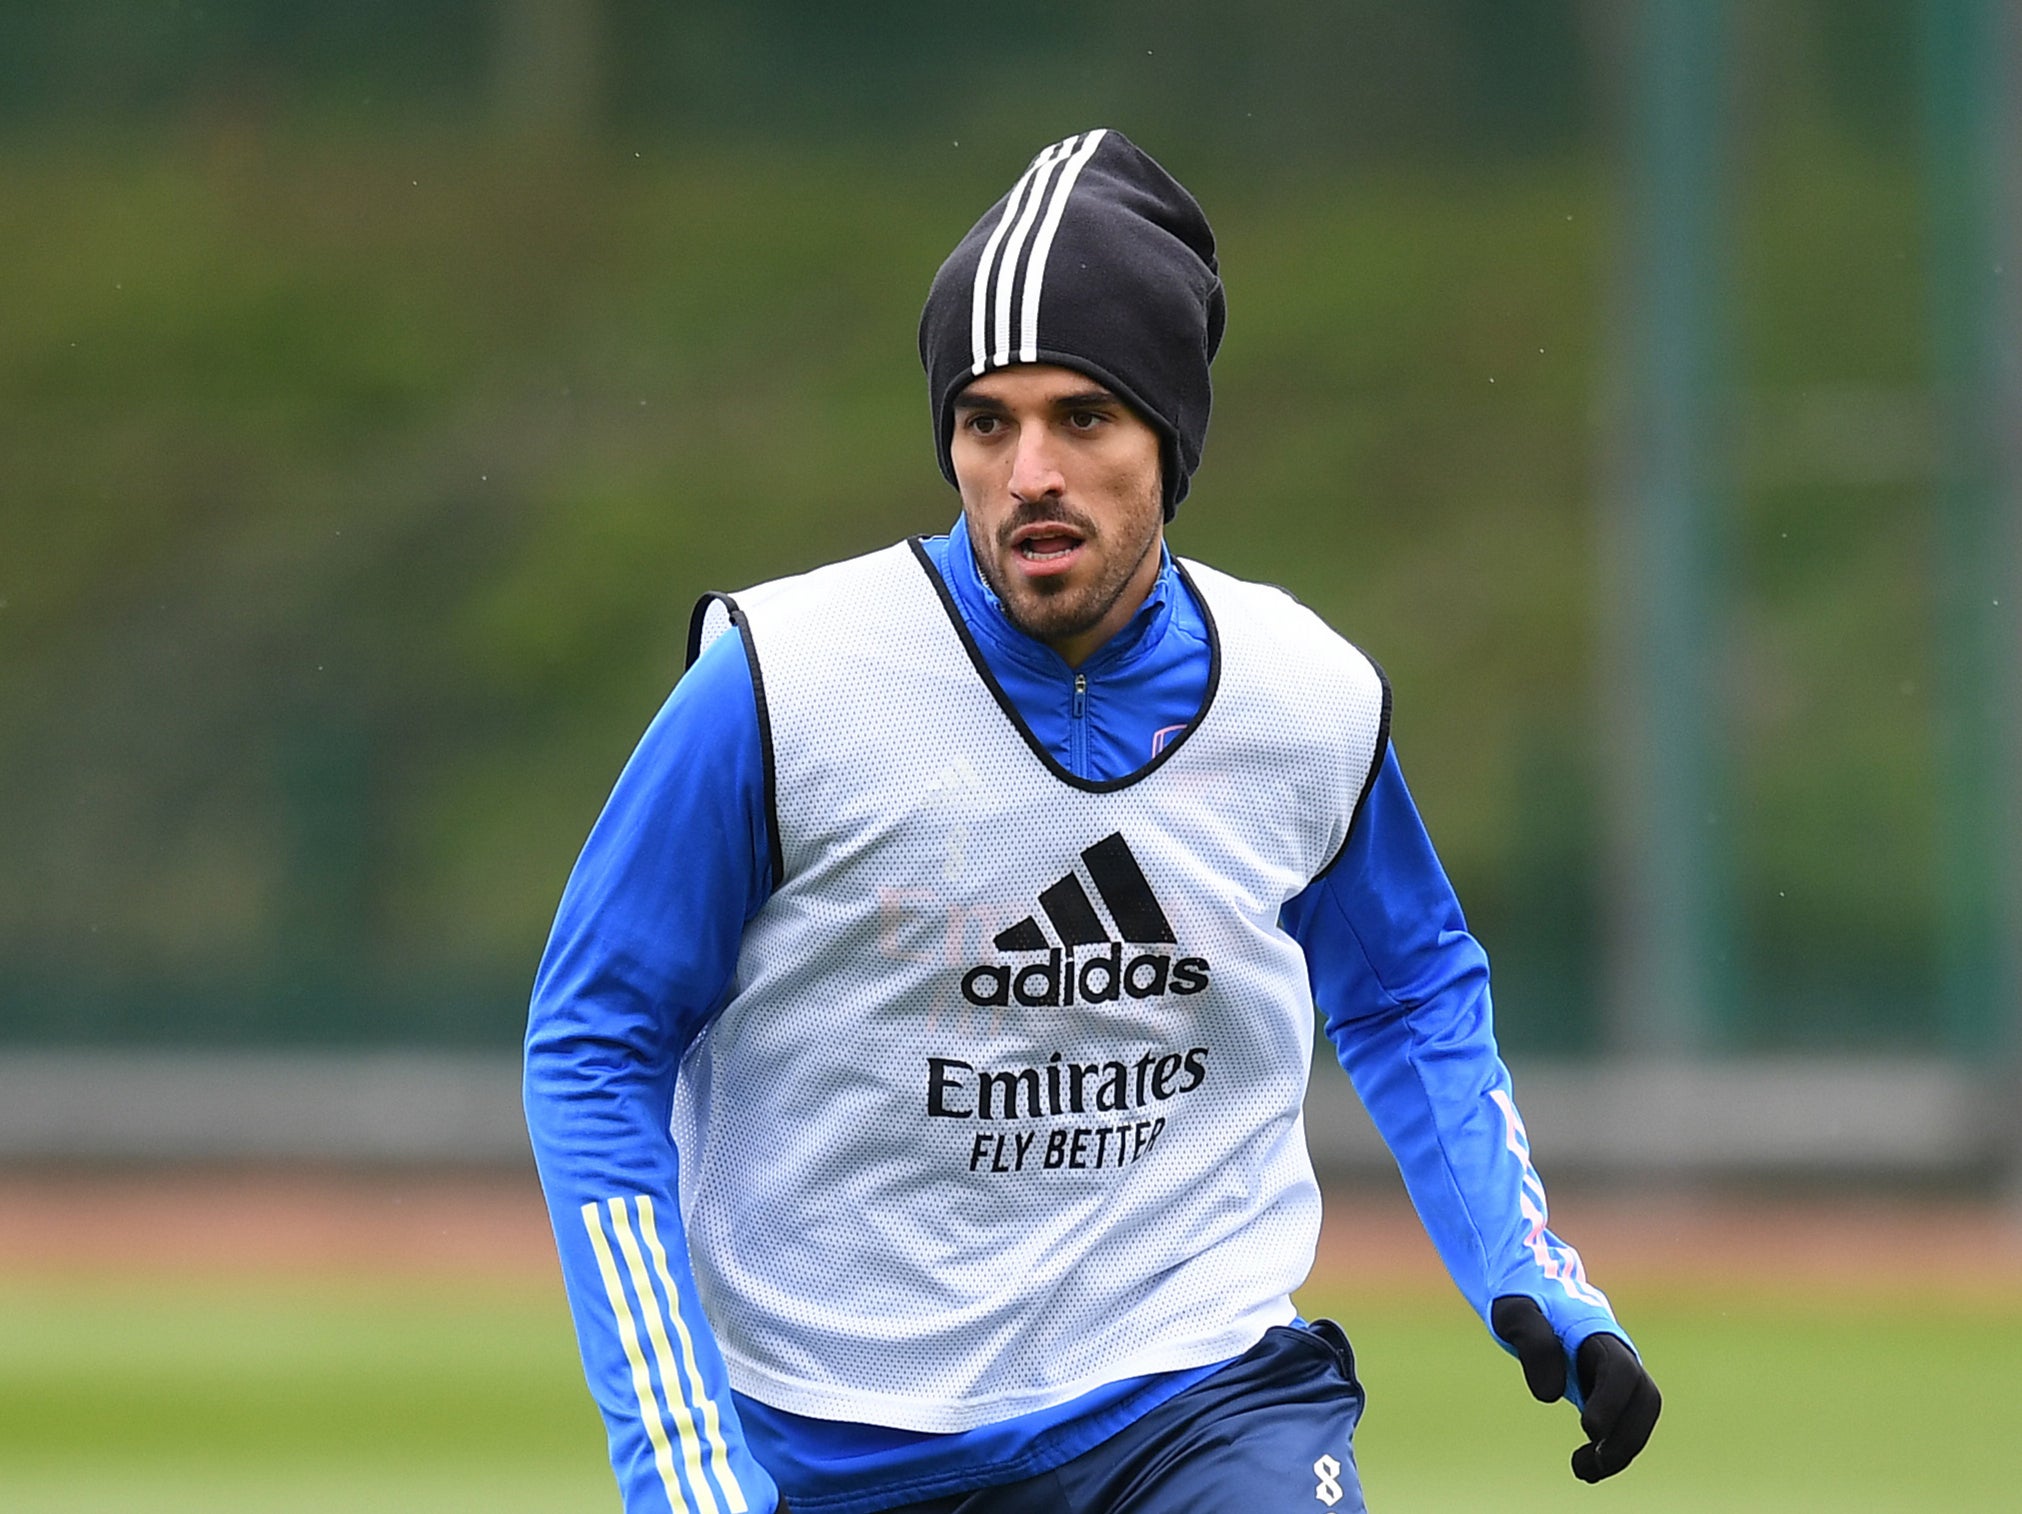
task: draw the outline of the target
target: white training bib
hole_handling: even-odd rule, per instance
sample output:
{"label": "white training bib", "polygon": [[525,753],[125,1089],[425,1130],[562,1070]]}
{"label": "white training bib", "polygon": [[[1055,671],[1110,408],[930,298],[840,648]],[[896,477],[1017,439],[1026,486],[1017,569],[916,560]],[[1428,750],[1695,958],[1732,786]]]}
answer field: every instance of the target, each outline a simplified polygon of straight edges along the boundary
{"label": "white training bib", "polygon": [[698,645],[737,621],[753,663],[776,819],[776,890],[747,928],[730,1001],[683,1062],[675,1109],[682,1203],[695,1275],[737,1390],[797,1414],[936,1432],[958,1431],[1065,1402],[1105,1382],[1239,1355],[1293,1313],[1288,1296],[1310,1270],[1320,1213],[1301,1120],[1315,1022],[1303,955],[1278,924],[1279,911],[1339,854],[1384,742],[1385,688],[1374,665],[1285,593],[1185,563],[1217,649],[1202,715],[1134,777],[1102,784],[1074,778],[1043,755],[995,688],[921,548],[908,543],[708,604],[698,615]]}

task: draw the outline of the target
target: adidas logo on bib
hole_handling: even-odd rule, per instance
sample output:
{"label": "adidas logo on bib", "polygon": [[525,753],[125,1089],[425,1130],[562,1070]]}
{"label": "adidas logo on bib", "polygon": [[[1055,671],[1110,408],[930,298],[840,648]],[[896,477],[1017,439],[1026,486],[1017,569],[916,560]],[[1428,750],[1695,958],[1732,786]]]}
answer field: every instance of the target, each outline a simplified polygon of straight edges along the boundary
{"label": "adidas logo on bib", "polygon": [[[1210,964],[1198,956],[1176,956],[1162,948],[1178,946],[1172,926],[1124,837],[1117,831],[1083,850],[1079,857],[1116,933],[1112,934],[1074,869],[1040,892],[1036,901],[1054,935],[1050,939],[1035,913],[996,935],[992,945],[1007,954],[1046,953],[1044,959],[1027,963],[983,964],[971,969],[960,982],[965,1000],[980,1007],[1048,1007],[1197,993],[1209,986]],[[1125,947],[1141,948],[1126,956]]]}

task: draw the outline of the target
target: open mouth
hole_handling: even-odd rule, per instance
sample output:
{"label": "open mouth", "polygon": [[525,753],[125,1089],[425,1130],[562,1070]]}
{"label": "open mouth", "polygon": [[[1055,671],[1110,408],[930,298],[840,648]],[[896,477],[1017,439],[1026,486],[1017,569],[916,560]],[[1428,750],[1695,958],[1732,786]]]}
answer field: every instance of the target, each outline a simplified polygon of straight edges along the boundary
{"label": "open mouth", "polygon": [[1030,571],[1041,572],[1065,568],[1077,556],[1085,541],[1081,531],[1059,522],[1048,521],[1024,526],[1012,533],[1010,544],[1013,555]]}
{"label": "open mouth", "polygon": [[1078,539],[1064,535],[1032,537],[1019,544],[1017,549],[1027,560],[1042,561],[1064,558],[1079,545]]}

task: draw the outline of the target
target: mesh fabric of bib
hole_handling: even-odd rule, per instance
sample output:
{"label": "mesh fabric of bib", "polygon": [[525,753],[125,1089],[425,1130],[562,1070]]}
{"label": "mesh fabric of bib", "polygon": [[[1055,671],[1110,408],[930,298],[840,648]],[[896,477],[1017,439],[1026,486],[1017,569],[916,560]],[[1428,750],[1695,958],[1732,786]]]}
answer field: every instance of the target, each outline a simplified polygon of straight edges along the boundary
{"label": "mesh fabric of bib", "polygon": [[737,622],[752,661],[769,752],[778,854],[775,892],[747,927],[730,1000],[683,1062],[675,1109],[682,1203],[696,1279],[737,1390],[794,1413],[934,1432],[958,1431],[1067,1401],[1104,1382],[1238,1355],[1293,1313],[1288,1296],[1311,1268],[1320,1210],[1301,1123],[1314,1023],[1304,957],[1278,924],[1279,910],[1339,854],[1383,740],[1385,690],[1375,666],[1286,594],[1188,563],[1182,569],[1208,613],[1217,658],[1201,717],[1138,774],[1105,784],[1073,778],[1036,747],[993,685],[923,553],[905,544],[705,604],[698,643]]}

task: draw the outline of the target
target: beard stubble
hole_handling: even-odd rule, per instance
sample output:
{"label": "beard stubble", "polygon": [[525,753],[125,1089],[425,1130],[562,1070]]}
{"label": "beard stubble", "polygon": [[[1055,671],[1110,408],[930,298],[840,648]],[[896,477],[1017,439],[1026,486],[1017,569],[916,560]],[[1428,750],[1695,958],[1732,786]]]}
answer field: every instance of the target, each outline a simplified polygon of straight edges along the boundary
{"label": "beard stubble", "polygon": [[[1157,542],[1163,510],[1155,487],[1143,508],[1120,520],[1115,532],[1099,532],[1087,516],[1058,501],[1038,501],[1019,506],[999,529],[992,551],[978,551],[972,538],[972,554],[984,579],[1014,627],[1031,638],[1048,644],[1079,635],[1097,625],[1113,608]],[[1105,560],[1095,578],[1079,583],[1042,579],[1006,584],[997,553],[1008,549],[1009,537],[1022,527],[1047,522],[1065,524],[1081,532],[1086,548],[1100,548]]]}

